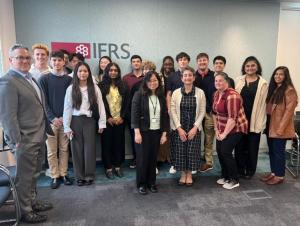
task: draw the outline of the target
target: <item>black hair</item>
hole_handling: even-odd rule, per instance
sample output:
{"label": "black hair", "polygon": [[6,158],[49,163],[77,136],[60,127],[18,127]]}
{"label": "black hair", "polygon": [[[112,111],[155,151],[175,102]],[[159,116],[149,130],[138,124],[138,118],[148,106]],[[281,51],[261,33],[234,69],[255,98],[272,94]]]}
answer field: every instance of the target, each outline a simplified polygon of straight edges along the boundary
{"label": "black hair", "polygon": [[120,94],[120,95],[124,95],[126,91],[125,86],[122,80],[121,76],[121,72],[120,68],[117,63],[111,62],[106,67],[104,71],[104,73],[102,81],[100,84],[101,86],[101,90],[103,94],[103,95],[107,95],[109,92],[111,84],[112,85],[113,81],[110,77],[109,74],[109,72],[112,66],[114,66],[116,67],[118,72],[118,76],[114,79],[114,85],[117,87]]}
{"label": "black hair", "polygon": [[140,59],[141,62],[142,60],[141,56],[137,55],[132,55],[131,60],[130,58],[131,63],[133,59]]}
{"label": "black hair", "polygon": [[55,57],[56,58],[60,58],[64,60],[64,53],[61,51],[52,51],[50,55],[50,58]]}
{"label": "black hair", "polygon": [[[267,97],[266,100],[267,103],[270,103],[279,104],[283,102],[285,95],[285,91],[286,91],[288,87],[292,87],[295,89],[291,79],[290,73],[288,68],[284,66],[278,66],[274,71],[270,79]],[[285,78],[284,79],[281,85],[281,86],[278,87],[276,82],[274,78],[276,73],[279,70],[283,70]]]}
{"label": "black hair", "polygon": [[214,65],[217,60],[221,60],[224,64],[225,66],[226,64],[226,58],[223,56],[219,55],[217,56],[213,59],[213,63]]}
{"label": "black hair", "polygon": [[174,59],[170,56],[165,56],[163,59],[163,61],[160,72],[162,75],[166,75],[164,73],[164,64],[166,60],[168,60],[172,61],[173,65],[173,68],[171,69],[171,73],[174,72],[175,72],[174,63]]}
{"label": "black hair", "polygon": [[178,63],[179,59],[183,58],[187,58],[187,59],[190,63],[190,57],[187,53],[183,52],[180,52],[180,53],[176,55],[176,60]]}
{"label": "black hair", "polygon": [[98,74],[99,76],[103,74],[104,72],[100,67],[100,62],[103,58],[107,59],[110,63],[112,62],[111,58],[108,56],[103,56],[99,59],[98,64],[98,70],[99,68]]}
{"label": "black hair", "polygon": [[144,78],[140,87],[140,89],[143,95],[148,95],[148,96],[152,95],[152,91],[149,89],[147,84],[150,80],[154,74],[157,79],[159,84],[158,87],[155,92],[156,95],[161,97],[164,96],[164,91],[163,91],[161,79],[158,73],[154,71],[151,71],[147,72]]}
{"label": "black hair", "polygon": [[78,73],[79,67],[84,66],[87,68],[89,76],[88,75],[87,82],[88,98],[90,106],[90,111],[91,109],[91,107],[95,105],[97,102],[97,97],[94,83],[92,78],[92,74],[90,68],[88,64],[84,62],[80,62],[75,66],[73,78],[72,97],[73,102],[72,107],[78,110],[79,110],[82,103],[82,97],[79,84],[81,84],[77,75]]}
{"label": "black hair", "polygon": [[256,75],[257,74],[261,76],[262,74],[262,68],[260,63],[256,57],[254,56],[250,56],[246,58],[242,65],[242,67],[241,71],[244,76],[246,74],[245,70],[245,66],[248,62],[253,61],[256,63],[257,67]]}
{"label": "black hair", "polygon": [[80,53],[72,53],[69,55],[69,59],[71,62],[73,58],[76,57],[80,60],[78,61],[84,62],[85,60],[84,56]]}

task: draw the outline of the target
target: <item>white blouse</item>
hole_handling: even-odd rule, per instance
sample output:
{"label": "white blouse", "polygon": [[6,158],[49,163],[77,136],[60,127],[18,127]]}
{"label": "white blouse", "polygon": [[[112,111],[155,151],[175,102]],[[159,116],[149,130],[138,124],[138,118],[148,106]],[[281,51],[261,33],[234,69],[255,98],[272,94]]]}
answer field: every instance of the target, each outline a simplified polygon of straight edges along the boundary
{"label": "white blouse", "polygon": [[[67,88],[64,103],[63,121],[64,127],[64,131],[65,133],[70,132],[73,130],[70,128],[72,116],[79,116],[84,115],[88,117],[92,117],[92,111],[89,110],[90,106],[88,99],[88,94],[87,87],[80,87],[80,89],[82,96],[82,102],[80,108],[81,109],[77,109],[73,108],[72,93],[72,89],[73,85],[71,85]],[[95,85],[95,90],[97,98],[97,101],[99,109],[99,113],[100,117],[98,123],[99,128],[106,128],[106,115],[103,101],[101,92],[98,86]]]}

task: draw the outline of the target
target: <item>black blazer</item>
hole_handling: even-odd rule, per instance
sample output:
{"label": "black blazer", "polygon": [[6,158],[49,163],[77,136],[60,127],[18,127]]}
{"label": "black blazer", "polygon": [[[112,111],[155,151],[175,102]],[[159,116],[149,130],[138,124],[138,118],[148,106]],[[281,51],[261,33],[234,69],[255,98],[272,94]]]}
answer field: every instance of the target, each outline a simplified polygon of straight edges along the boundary
{"label": "black blazer", "polygon": [[[140,90],[135,93],[132,101],[131,116],[131,126],[134,130],[134,128],[138,128],[142,131],[148,131],[150,126],[149,100],[148,95],[143,95],[141,91]],[[158,98],[160,106],[160,126],[161,131],[167,132],[169,127],[169,121],[165,98],[166,97],[162,96]]]}
{"label": "black blazer", "polygon": [[[129,92],[127,87],[125,86],[124,85],[125,92],[124,90],[123,94],[120,94],[122,98],[121,108],[120,117],[124,120],[125,120],[127,113],[129,109],[128,107],[129,105]],[[106,98],[106,94],[104,92],[103,87],[101,82],[99,86],[102,94],[102,97],[106,113],[106,117],[107,119],[111,117],[112,117],[110,111],[108,102]]]}

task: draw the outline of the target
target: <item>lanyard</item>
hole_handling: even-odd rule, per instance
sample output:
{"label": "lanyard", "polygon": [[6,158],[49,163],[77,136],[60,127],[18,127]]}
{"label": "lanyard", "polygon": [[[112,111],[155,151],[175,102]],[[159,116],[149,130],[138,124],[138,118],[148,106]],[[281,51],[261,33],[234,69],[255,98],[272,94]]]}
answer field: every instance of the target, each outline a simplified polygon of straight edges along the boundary
{"label": "lanyard", "polygon": [[155,96],[156,98],[155,106],[154,106],[151,96],[149,96],[150,101],[154,110],[154,117],[156,113],[157,103],[157,98],[158,100],[157,96]]}

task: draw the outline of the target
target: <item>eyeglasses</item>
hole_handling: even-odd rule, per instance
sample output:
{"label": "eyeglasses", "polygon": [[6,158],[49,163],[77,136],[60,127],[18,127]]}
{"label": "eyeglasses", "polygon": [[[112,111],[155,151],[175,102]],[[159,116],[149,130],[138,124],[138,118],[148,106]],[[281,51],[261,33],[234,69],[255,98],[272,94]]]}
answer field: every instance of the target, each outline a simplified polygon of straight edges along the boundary
{"label": "eyeglasses", "polygon": [[31,56],[23,57],[25,56],[18,56],[14,57],[11,58],[14,58],[18,61],[22,61],[26,60],[27,61],[31,61],[32,57],[31,59]]}

